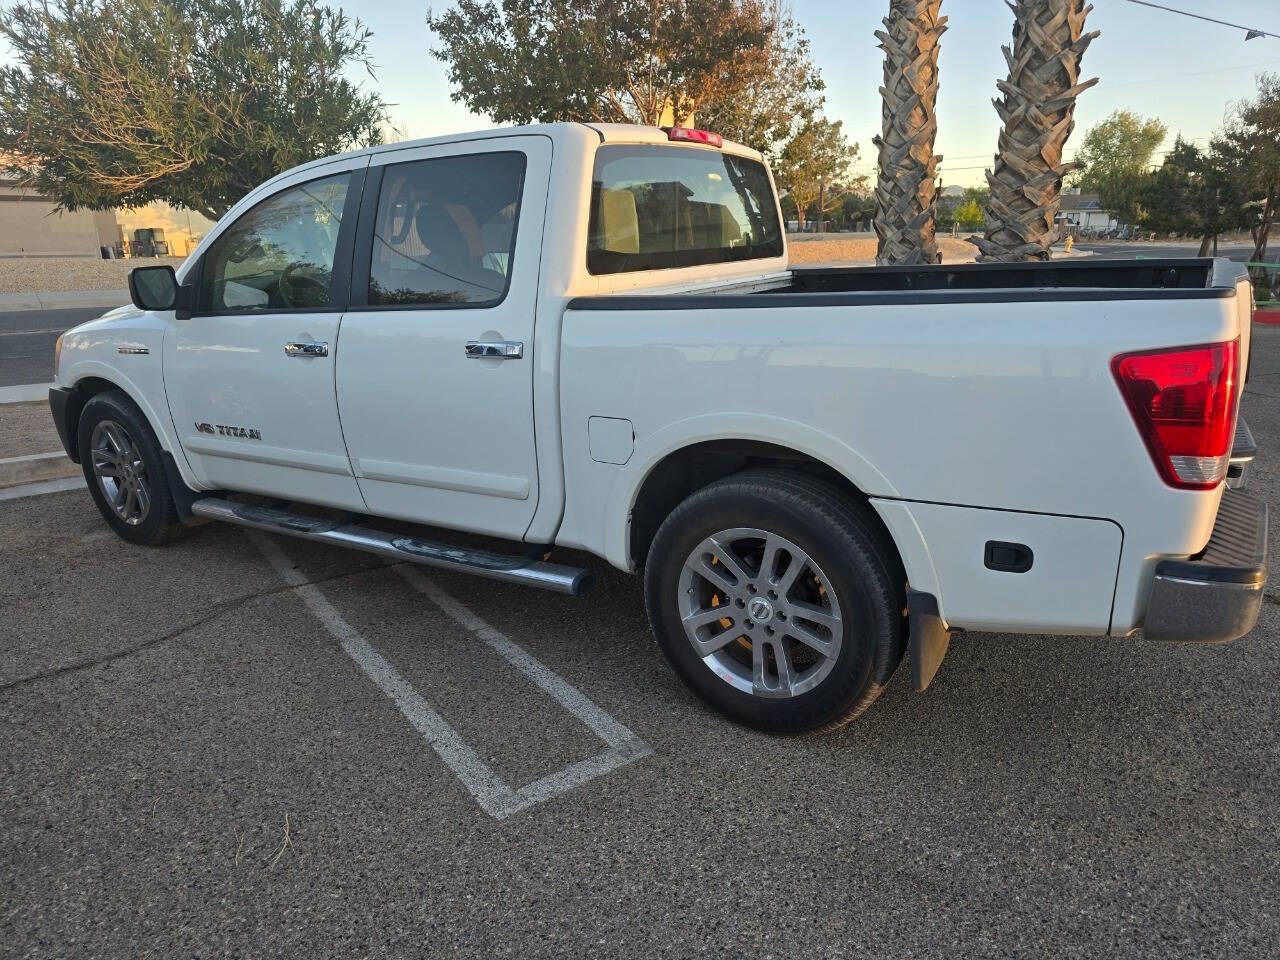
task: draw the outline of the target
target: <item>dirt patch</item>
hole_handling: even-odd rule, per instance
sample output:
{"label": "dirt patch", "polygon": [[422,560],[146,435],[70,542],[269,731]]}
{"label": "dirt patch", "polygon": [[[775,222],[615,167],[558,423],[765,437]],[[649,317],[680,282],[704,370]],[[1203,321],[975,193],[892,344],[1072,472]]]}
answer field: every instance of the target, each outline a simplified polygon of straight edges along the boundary
{"label": "dirt patch", "polygon": [[[790,261],[797,263],[874,261],[876,254],[877,241],[874,236],[865,234],[808,234],[788,237]],[[974,259],[978,249],[965,240],[945,236],[937,238],[940,251],[947,262],[969,261]]]}
{"label": "dirt patch", "polygon": [[146,258],[115,260],[80,258],[7,258],[0,258],[0,293],[64,292],[98,290],[119,290],[127,288],[127,278],[131,269],[138,266],[171,264],[176,269],[184,260],[180,258]]}
{"label": "dirt patch", "polygon": [[59,451],[63,449],[56,431],[48,404],[43,402],[0,404],[0,459]]}

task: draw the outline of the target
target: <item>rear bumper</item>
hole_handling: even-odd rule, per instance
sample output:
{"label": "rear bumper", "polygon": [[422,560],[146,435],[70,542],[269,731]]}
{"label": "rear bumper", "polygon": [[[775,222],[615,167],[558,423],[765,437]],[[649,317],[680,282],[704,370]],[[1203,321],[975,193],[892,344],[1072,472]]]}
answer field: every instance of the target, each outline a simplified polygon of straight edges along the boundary
{"label": "rear bumper", "polygon": [[1223,496],[1210,541],[1198,557],[1183,560],[1165,559],[1157,565],[1143,632],[1148,639],[1181,642],[1227,642],[1249,633],[1258,618],[1267,576],[1267,545],[1268,503],[1234,489],[1226,489]]}

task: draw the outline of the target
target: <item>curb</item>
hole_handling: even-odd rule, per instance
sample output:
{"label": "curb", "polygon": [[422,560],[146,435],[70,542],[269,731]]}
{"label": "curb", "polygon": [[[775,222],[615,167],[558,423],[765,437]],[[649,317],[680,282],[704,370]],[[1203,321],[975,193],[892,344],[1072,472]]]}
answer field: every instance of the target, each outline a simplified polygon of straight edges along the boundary
{"label": "curb", "polygon": [[40,291],[28,293],[0,294],[0,312],[23,312],[83,308],[97,308],[110,309],[131,303],[130,292],[126,289],[116,290],[65,291]]}
{"label": "curb", "polygon": [[1255,311],[1254,319],[1257,323],[1271,325],[1280,325],[1280,308],[1261,308]]}
{"label": "curb", "polygon": [[0,404],[19,403],[48,403],[48,392],[53,383],[36,383],[34,384],[23,384],[0,387]]}
{"label": "curb", "polygon": [[81,468],[67,457],[64,451],[60,451],[0,459],[0,488],[4,488],[72,477],[81,474]]}
{"label": "curb", "polygon": [[63,479],[40,482],[5,488],[0,488],[0,501],[16,500],[36,496],[65,492],[85,488],[86,484],[83,475]]}

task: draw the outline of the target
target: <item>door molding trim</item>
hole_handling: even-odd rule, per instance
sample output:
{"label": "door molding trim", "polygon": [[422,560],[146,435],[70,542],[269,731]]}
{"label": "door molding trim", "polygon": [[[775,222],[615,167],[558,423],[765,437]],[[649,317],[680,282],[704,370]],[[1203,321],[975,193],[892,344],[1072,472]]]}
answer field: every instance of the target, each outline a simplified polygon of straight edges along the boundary
{"label": "door molding trim", "polygon": [[530,494],[531,480],[525,477],[459,470],[441,467],[362,458],[354,458],[353,463],[358,478],[437,488],[513,500],[527,500]]}
{"label": "door molding trim", "polygon": [[352,472],[349,461],[346,457],[274,446],[266,446],[250,441],[241,442],[202,437],[187,437],[182,439],[182,445],[189,451],[207,456],[263,463],[278,466],[308,469],[324,473],[351,476]]}

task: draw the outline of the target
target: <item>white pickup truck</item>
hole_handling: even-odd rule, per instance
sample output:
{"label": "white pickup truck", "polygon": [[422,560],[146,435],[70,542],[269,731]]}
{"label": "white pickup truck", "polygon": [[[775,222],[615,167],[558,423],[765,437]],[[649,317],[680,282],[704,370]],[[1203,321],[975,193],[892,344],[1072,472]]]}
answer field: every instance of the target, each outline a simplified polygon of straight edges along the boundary
{"label": "white pickup truck", "polygon": [[[762,155],[703,131],[560,123],[389,145],[308,163],[261,185],[232,209],[180,268],[140,267],[130,276],[133,302],[62,336],[49,402],[69,456],[82,463],[91,494],[108,523],[128,542],[153,545],[206,518],[575,594],[589,587],[587,570],[550,561],[553,548],[581,550],[644,576],[648,619],[673,668],[704,698],[743,722],[784,732],[835,724],[867,708],[910,648],[917,689],[932,679],[953,630],[972,630],[1218,641],[1241,637],[1255,624],[1266,576],[1266,505],[1226,481],[1253,453],[1237,410],[1249,353],[1252,295],[1245,271],[1225,260],[1076,261],[899,268],[790,269],[778,200]],[[465,545],[431,527],[485,535],[483,546]]]}

